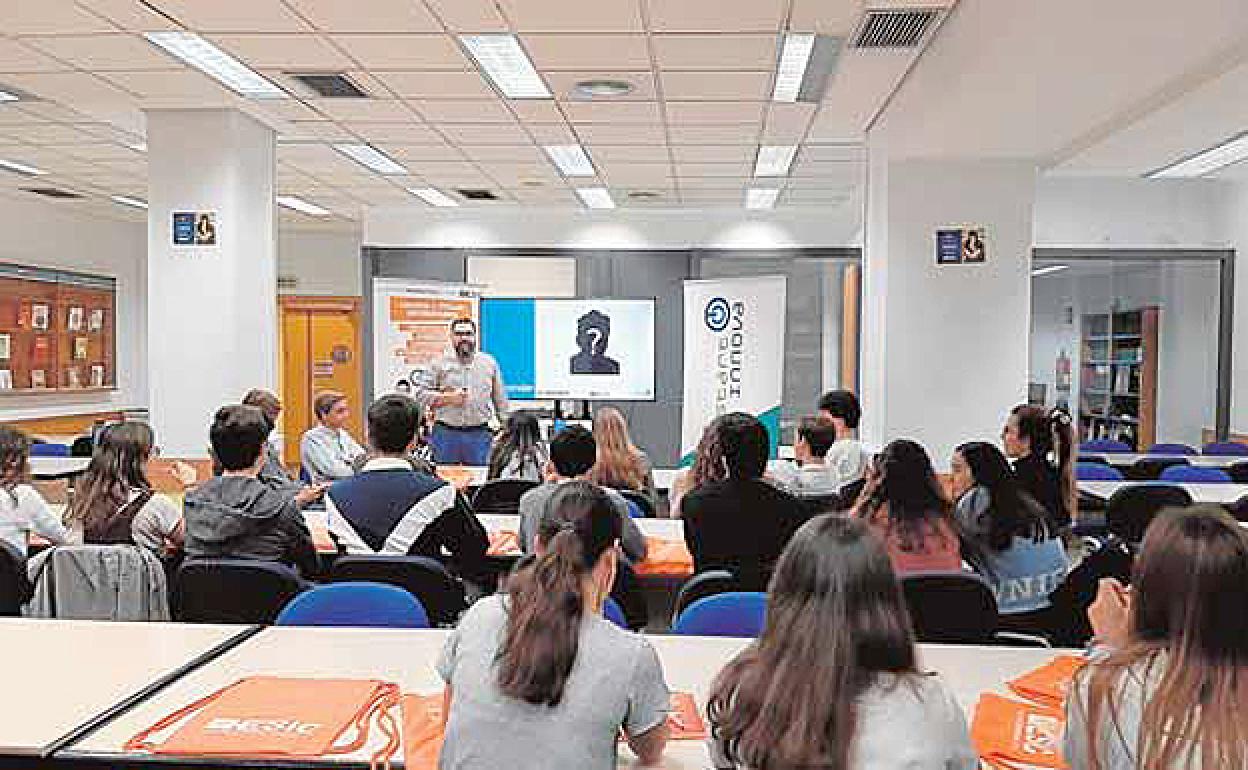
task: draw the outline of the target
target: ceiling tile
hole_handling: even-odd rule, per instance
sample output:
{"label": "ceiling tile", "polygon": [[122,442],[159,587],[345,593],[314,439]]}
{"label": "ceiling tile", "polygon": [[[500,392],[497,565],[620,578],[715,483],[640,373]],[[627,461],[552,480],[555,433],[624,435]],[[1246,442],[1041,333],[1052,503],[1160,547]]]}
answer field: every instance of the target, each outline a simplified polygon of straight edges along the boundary
{"label": "ceiling tile", "polygon": [[289,5],[319,29],[327,32],[344,33],[428,33],[443,31],[441,26],[420,0],[367,0],[366,8],[357,0],[287,0]]}
{"label": "ceiling tile", "polygon": [[863,0],[839,0],[835,3],[824,0],[793,0],[788,29],[797,32],[815,32],[821,34],[845,38],[849,37],[862,16],[863,8]]}
{"label": "ceiling tile", "polygon": [[681,177],[678,184],[682,190],[701,190],[705,191],[716,190],[727,192],[742,190],[749,181],[745,178],[713,177]]}
{"label": "ceiling tile", "polygon": [[706,144],[727,145],[756,145],[760,131],[758,127],[744,124],[728,125],[709,125],[671,124],[668,128],[670,143],[674,145],[702,145]]}
{"label": "ceiling tile", "polygon": [[835,205],[845,203],[851,200],[853,196],[853,190],[825,191],[807,191],[795,189],[786,189],[782,196],[783,203],[795,205]]}
{"label": "ceiling tile", "polygon": [[89,161],[100,160],[127,160],[137,156],[136,152],[122,145],[109,143],[77,143],[72,146],[68,146],[63,148],[66,153],[76,158]]}
{"label": "ceiling tile", "polygon": [[289,121],[289,130],[281,131],[281,138],[289,140],[310,140],[334,142],[353,142],[359,140],[351,132],[342,126],[331,121]]}
{"label": "ceiling tile", "polygon": [[801,142],[805,137],[818,106],[813,104],[798,103],[794,104],[777,104],[771,104],[764,126],[762,142],[772,144],[796,144]]}
{"label": "ceiling tile", "polygon": [[647,70],[652,66],[645,35],[581,35],[559,34],[529,34],[523,36],[522,41],[538,69],[542,71],[567,70],[580,71],[591,69]]}
{"label": "ceiling tile", "polygon": [[[374,71],[372,74],[398,97],[413,99],[484,99],[495,98],[496,94],[476,71],[439,72],[427,71]],[[543,102],[533,101],[535,105]]]}
{"label": "ceiling tile", "polygon": [[146,0],[150,5],[195,31],[203,33],[274,33],[311,31],[309,26],[293,13],[279,0],[155,0]]}
{"label": "ceiling tile", "polygon": [[559,174],[548,164],[535,163],[531,164],[512,164],[492,163],[482,167],[483,171],[501,187],[524,187],[526,182],[537,182],[543,185],[550,185],[561,181]]}
{"label": "ceiling tile", "polygon": [[20,41],[0,38],[0,73],[13,72],[48,72],[63,71],[71,69],[70,65],[57,61]]}
{"label": "ceiling tile", "polygon": [[497,32],[508,31],[507,22],[500,14],[493,0],[425,0],[426,6],[453,32]]}
{"label": "ceiling tile", "polygon": [[440,160],[434,159],[405,163],[411,173],[427,178],[433,173],[444,177],[457,175],[462,176],[479,176],[483,172],[475,164],[465,160],[449,160],[445,159]]}
{"label": "ceiling tile", "polygon": [[517,124],[482,124],[442,123],[435,126],[451,143],[466,145],[507,145],[524,144],[529,141],[529,135]]}
{"label": "ceiling tile", "polygon": [[71,34],[93,34],[115,32],[119,31],[114,25],[102,18],[66,0],[51,2],[47,0],[4,0],[0,14],[0,23],[4,34],[9,36]]}
{"label": "ceiling tile", "polygon": [[406,165],[408,161],[416,162],[425,161],[457,161],[461,159],[461,153],[455,148],[446,144],[408,144],[386,143],[378,146],[383,152]]}
{"label": "ceiling tile", "polygon": [[563,207],[575,205],[579,205],[579,200],[571,190],[555,188],[527,189],[511,189],[506,191],[519,202],[536,206],[558,206]]}
{"label": "ceiling tile", "polygon": [[364,67],[371,70],[470,70],[471,64],[451,37],[444,35],[383,35],[334,35],[330,38]]}
{"label": "ceiling tile", "polygon": [[142,38],[127,34],[109,34],[105,35],[71,35],[48,37],[31,37],[24,40],[27,44],[78,68],[93,71],[128,70],[151,70],[170,69],[176,61]]}
{"label": "ceiling tile", "polygon": [[671,124],[757,124],[762,121],[765,103],[761,102],[722,102],[708,101],[702,102],[668,101],[665,106],[667,121]]}
{"label": "ceiling tile", "polygon": [[676,174],[680,177],[737,177],[741,178],[749,176],[752,171],[752,163],[677,163],[675,166]]}
{"label": "ceiling tile", "polygon": [[833,187],[860,184],[864,174],[863,164],[855,162],[833,163],[815,163],[805,162],[796,164],[791,171],[791,179],[795,182],[799,182],[808,187]]}
{"label": "ceiling tile", "polygon": [[590,2],[570,2],[566,0],[499,0],[498,4],[503,13],[519,32],[590,32],[643,31],[638,0],[594,0]]}
{"label": "ceiling tile", "polygon": [[626,125],[616,124],[597,123],[593,124],[577,124],[575,128],[582,141],[589,144],[621,144],[632,142],[662,144],[666,143],[666,136],[662,124],[632,124]]}
{"label": "ceiling tile", "polygon": [[806,144],[801,149],[798,156],[799,162],[865,162],[866,158],[865,148],[857,144],[828,144],[824,145]]}
{"label": "ceiling tile", "polygon": [[273,34],[269,35],[215,35],[211,38],[220,46],[253,68],[290,71],[303,69],[337,71],[350,69],[353,65],[350,59],[320,35],[296,34]]}
{"label": "ceiling tile", "polygon": [[109,20],[120,27],[133,32],[141,32],[177,29],[177,25],[161,15],[153,11],[141,3],[134,0],[76,0],[77,4]]}
{"label": "ceiling tile", "polygon": [[288,121],[311,120],[324,120],[326,117],[306,104],[295,99],[268,100],[258,101],[251,105],[253,109],[275,120]]}
{"label": "ceiling tile", "polygon": [[659,163],[666,164],[670,160],[667,146],[662,144],[630,145],[617,145],[595,144],[587,148],[591,156],[598,162],[611,164],[650,163]]}
{"label": "ceiling tile", "polygon": [[525,124],[525,129],[532,138],[533,142],[541,145],[554,144],[571,144],[579,142],[577,135],[568,124],[550,123],[548,124]]}
{"label": "ceiling tile", "polygon": [[761,101],[767,99],[772,78],[770,72],[662,71],[660,75],[664,95],[667,100],[728,100]]}
{"label": "ceiling tile", "polygon": [[662,69],[691,70],[768,70],[774,67],[777,59],[776,44],[777,36],[773,34],[763,35],[716,34],[708,35],[669,35],[652,36],[657,66]]}
{"label": "ceiling tile", "polygon": [[55,73],[31,73],[5,75],[5,81],[9,84],[32,93],[42,98],[74,105],[78,107],[89,104],[116,101],[130,102],[131,98],[128,94],[100,78],[85,72],[59,72]]}
{"label": "ceiling tile", "polygon": [[418,122],[402,123],[361,123],[355,122],[342,124],[349,130],[370,142],[386,142],[406,144],[444,144],[444,139],[429,126]]}
{"label": "ceiling tile", "polygon": [[678,145],[672,147],[672,155],[677,163],[743,163],[747,164],[753,162],[755,154],[755,148],[751,145]]}
{"label": "ceiling tile", "polygon": [[651,29],[657,32],[780,32],[787,4],[786,0],[646,0]]}
{"label": "ceiling tile", "polygon": [[7,125],[19,125],[49,122],[57,119],[48,117],[30,108],[52,106],[60,106],[50,102],[27,103],[22,107],[9,103],[0,105],[0,126]]}
{"label": "ceiling tile", "polygon": [[604,101],[565,102],[562,109],[572,123],[604,123],[631,124],[635,123],[656,124],[660,123],[661,119],[657,103],[651,102],[627,101],[612,102]]}
{"label": "ceiling tile", "polygon": [[433,123],[515,123],[515,117],[499,99],[474,101],[462,100],[409,100],[408,104],[427,121]]}
{"label": "ceiling tile", "polygon": [[190,69],[179,70],[128,72],[110,72],[102,75],[112,83],[144,99],[205,99],[212,100],[214,104],[220,104],[222,100],[231,98],[233,94],[210,78]]}
{"label": "ceiling tile", "polygon": [[310,106],[329,117],[339,121],[364,122],[388,122],[395,123],[408,121],[419,123],[420,119],[405,102],[398,100],[370,99],[316,99],[306,101]]}
{"label": "ceiling tile", "polygon": [[666,163],[623,163],[619,164],[604,165],[599,172],[608,179],[611,184],[636,184],[653,183],[667,185],[674,176],[670,164]]}
{"label": "ceiling tile", "polygon": [[[557,99],[565,101],[657,101],[654,76],[651,72],[597,71],[575,73],[571,72],[545,72],[545,79]],[[608,100],[600,99],[587,99],[573,94],[576,83],[588,80],[622,80],[633,85],[635,90],[624,96],[613,97]]]}
{"label": "ceiling tile", "polygon": [[560,108],[559,103],[548,100],[505,100],[507,105],[520,120],[527,123],[563,123],[566,119],[565,113]]}
{"label": "ceiling tile", "polygon": [[465,157],[476,162],[486,164],[494,163],[513,164],[538,164],[546,162],[546,157],[543,151],[535,145],[531,144],[523,145],[497,145],[465,146],[461,150]]}

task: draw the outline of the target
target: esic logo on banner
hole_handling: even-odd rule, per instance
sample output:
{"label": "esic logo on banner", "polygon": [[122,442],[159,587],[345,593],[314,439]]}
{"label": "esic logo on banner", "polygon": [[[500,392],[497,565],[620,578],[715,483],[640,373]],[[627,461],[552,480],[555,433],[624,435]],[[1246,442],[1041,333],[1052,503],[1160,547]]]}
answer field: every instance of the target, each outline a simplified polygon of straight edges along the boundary
{"label": "esic logo on banner", "polygon": [[722,415],[729,411],[728,401],[740,399],[744,356],[744,326],[745,304],[739,301],[731,303],[721,297],[715,297],[707,303],[704,313],[704,318],[708,329],[720,335],[716,344],[716,382],[715,415]]}
{"label": "esic logo on banner", "polygon": [[218,717],[210,720],[204,727],[205,732],[232,733],[251,735],[281,733],[291,733],[303,736],[309,735],[323,726],[316,723],[307,723],[294,719],[254,719],[227,717]]}

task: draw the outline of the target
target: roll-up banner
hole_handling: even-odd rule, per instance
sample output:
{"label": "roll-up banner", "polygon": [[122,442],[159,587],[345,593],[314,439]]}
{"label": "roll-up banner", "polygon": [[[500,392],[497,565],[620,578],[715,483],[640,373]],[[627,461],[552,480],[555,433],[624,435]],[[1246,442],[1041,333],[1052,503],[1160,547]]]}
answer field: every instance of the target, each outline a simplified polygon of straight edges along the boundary
{"label": "roll-up banner", "polygon": [[684,377],[681,458],[682,465],[690,465],[703,430],[716,416],[731,412],[745,412],[758,417],[769,433],[772,459],[777,453],[783,386],[786,298],[786,278],[782,276],[684,281]]}
{"label": "roll-up banner", "polygon": [[450,349],[449,326],[454,319],[464,317],[477,319],[480,287],[461,284],[379,279],[374,282],[373,315],[373,386],[375,398],[394,392],[410,392],[422,383],[430,363]]}

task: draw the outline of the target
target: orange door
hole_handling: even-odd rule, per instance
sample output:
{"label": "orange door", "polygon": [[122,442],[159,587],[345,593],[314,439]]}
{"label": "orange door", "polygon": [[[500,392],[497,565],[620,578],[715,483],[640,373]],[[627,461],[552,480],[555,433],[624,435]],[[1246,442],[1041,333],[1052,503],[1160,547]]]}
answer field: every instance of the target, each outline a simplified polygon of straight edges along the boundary
{"label": "orange door", "polygon": [[360,299],[347,297],[308,297],[288,296],[281,299],[281,397],[284,407],[282,426],[284,441],[283,460],[289,469],[299,465],[299,439],[315,422],[312,406],[316,394],[328,390],[340,391],[347,396],[353,411],[349,429],[357,440],[363,442],[361,413],[363,386],[362,380]]}

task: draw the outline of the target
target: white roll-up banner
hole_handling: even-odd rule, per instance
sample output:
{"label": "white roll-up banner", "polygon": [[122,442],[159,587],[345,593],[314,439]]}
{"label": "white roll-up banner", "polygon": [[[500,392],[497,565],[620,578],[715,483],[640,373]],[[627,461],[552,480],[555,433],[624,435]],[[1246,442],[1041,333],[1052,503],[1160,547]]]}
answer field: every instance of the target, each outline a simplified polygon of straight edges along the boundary
{"label": "white roll-up banner", "polygon": [[775,458],[778,445],[783,386],[786,298],[786,279],[783,275],[740,278],[684,281],[684,377],[681,458],[682,465],[690,465],[703,430],[717,416],[732,412],[745,412],[754,415],[766,426],[771,442],[771,457]]}

